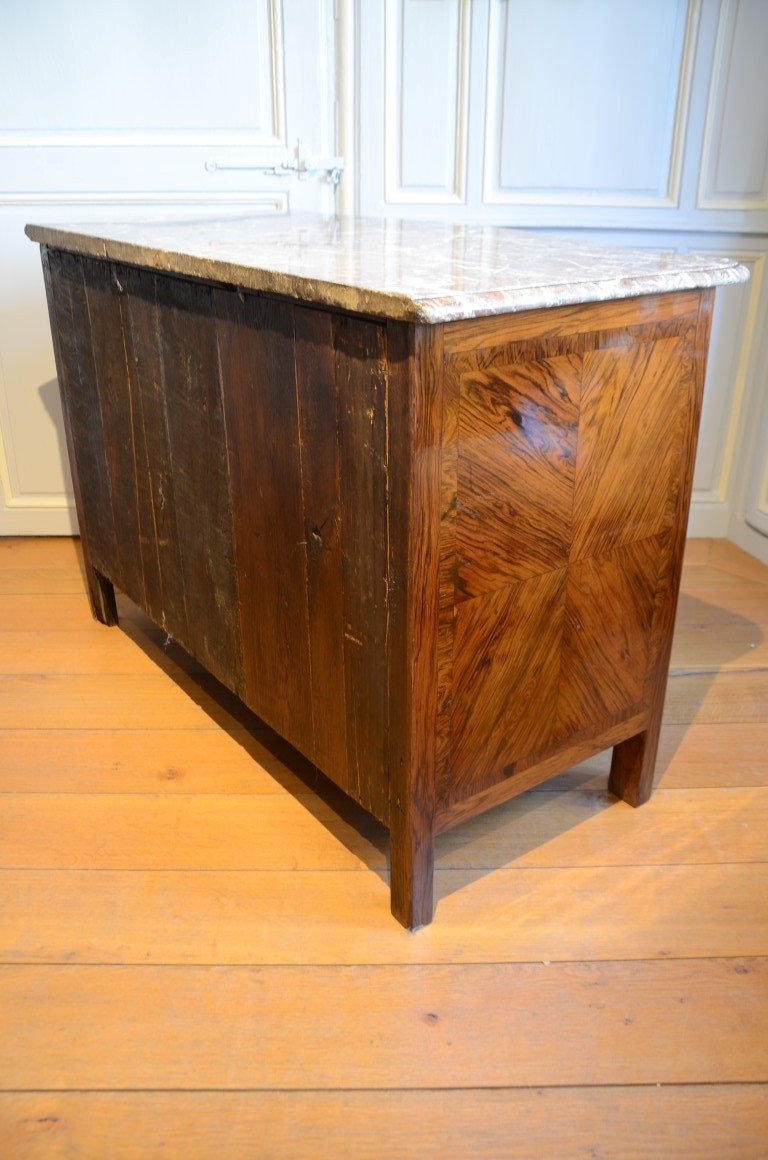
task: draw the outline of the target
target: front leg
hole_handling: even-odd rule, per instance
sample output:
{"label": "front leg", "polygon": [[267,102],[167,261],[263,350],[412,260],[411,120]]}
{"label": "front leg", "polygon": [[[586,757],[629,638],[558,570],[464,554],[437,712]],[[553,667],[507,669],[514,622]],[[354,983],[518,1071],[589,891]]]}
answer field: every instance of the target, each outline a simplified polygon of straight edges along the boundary
{"label": "front leg", "polygon": [[432,922],[433,909],[434,838],[432,820],[425,811],[419,811],[414,801],[399,801],[392,810],[390,834],[391,910],[396,919],[409,930],[415,930]]}

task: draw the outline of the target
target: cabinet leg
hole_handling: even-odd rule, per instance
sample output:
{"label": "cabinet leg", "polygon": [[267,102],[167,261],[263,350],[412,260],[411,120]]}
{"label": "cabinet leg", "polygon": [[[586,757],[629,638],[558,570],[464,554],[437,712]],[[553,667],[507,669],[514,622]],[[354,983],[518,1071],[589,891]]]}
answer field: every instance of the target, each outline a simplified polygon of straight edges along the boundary
{"label": "cabinet leg", "polygon": [[85,568],[89,599],[94,618],[107,626],[118,625],[118,616],[113,583],[86,562]]}
{"label": "cabinet leg", "polygon": [[431,827],[414,825],[414,819],[396,811],[391,824],[390,837],[391,905],[392,913],[403,926],[410,930],[415,930],[432,922],[433,913],[434,838]]}
{"label": "cabinet leg", "polygon": [[614,747],[609,779],[609,791],[635,807],[644,804],[652,795],[660,728],[660,713],[659,720],[651,723],[645,731],[627,739]]}

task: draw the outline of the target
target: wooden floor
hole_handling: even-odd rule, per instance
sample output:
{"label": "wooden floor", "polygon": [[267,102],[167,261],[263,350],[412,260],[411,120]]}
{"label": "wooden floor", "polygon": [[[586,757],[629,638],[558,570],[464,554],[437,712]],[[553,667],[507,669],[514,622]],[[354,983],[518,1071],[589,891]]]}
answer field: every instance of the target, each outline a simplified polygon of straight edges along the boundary
{"label": "wooden floor", "polygon": [[604,755],[445,835],[438,843],[435,924],[411,936],[390,917],[385,832],[331,789],[125,602],[121,629],[107,629],[90,620],[73,541],[2,541],[0,553],[0,1157],[216,1157],[766,1157],[768,1149],[768,569],[724,542],[691,541],[688,548],[656,795],[638,811],[607,796]]}

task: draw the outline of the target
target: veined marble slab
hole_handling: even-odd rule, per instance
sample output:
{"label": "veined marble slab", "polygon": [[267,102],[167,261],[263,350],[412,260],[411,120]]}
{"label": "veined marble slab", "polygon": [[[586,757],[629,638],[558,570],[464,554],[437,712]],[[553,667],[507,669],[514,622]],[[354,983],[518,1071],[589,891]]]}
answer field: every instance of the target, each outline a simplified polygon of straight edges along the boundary
{"label": "veined marble slab", "polygon": [[432,323],[534,309],[737,283],[750,277],[747,268],[730,259],[665,251],[628,249],[502,227],[388,219],[338,218],[296,213],[275,218],[260,215],[133,222],[26,226],[26,233],[32,240],[58,248],[372,315]]}

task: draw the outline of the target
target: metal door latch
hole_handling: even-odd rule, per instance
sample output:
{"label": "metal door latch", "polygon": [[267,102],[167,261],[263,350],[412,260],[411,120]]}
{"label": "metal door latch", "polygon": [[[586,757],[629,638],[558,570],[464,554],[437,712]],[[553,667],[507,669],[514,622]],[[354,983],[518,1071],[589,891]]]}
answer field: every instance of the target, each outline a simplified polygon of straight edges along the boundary
{"label": "metal door latch", "polygon": [[329,158],[308,158],[303,154],[301,141],[298,141],[294,150],[293,158],[269,164],[251,164],[232,162],[218,162],[212,159],[205,162],[205,168],[207,172],[228,171],[245,171],[262,173],[266,176],[281,177],[296,177],[301,180],[320,175],[325,175],[334,188],[338,187],[344,168],[344,158],[336,156]]}

